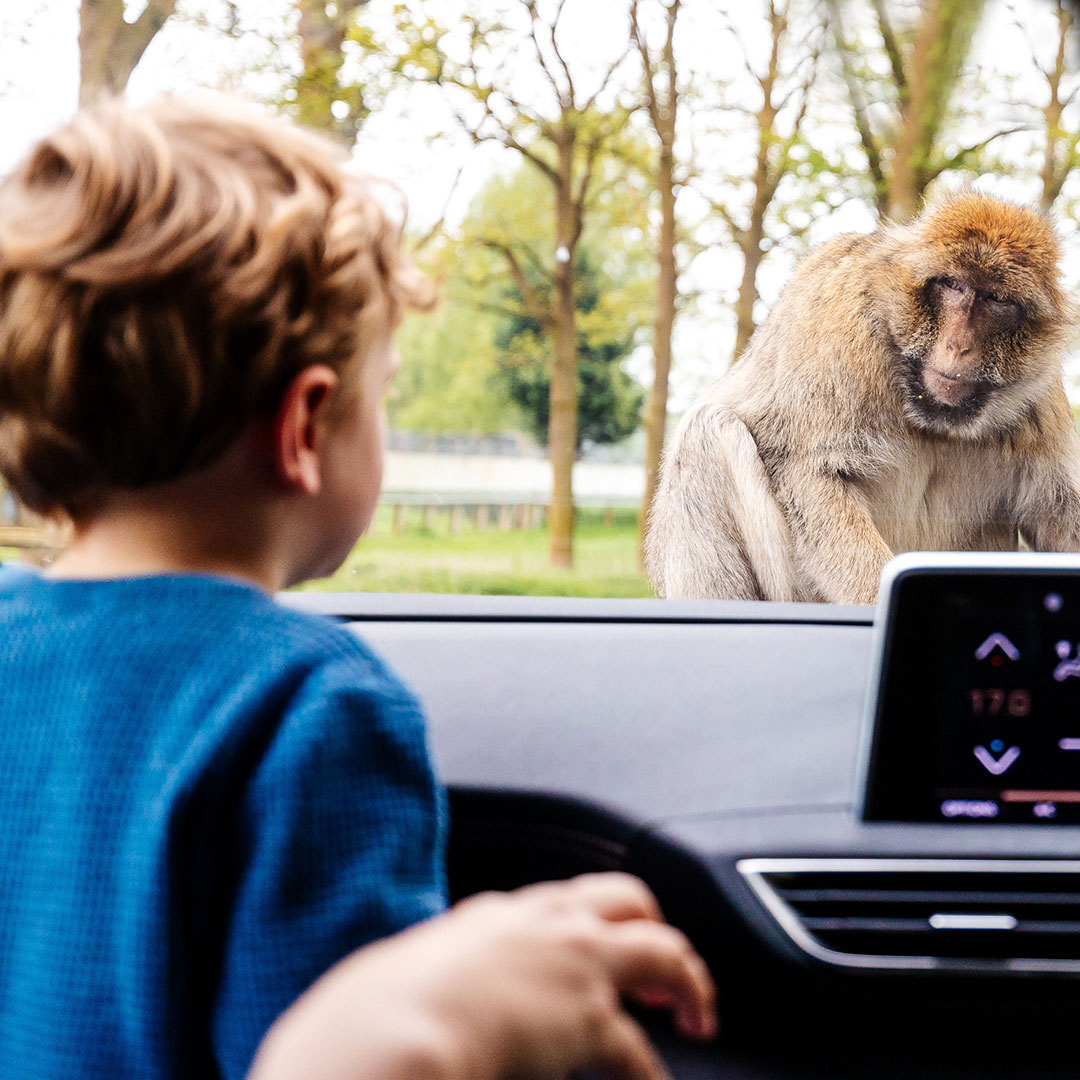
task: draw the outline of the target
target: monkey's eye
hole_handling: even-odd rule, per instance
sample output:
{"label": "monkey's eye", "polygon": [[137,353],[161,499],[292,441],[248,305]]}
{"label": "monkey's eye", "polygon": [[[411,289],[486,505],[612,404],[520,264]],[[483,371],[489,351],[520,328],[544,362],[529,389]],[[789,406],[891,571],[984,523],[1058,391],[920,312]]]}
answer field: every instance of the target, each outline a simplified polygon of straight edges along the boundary
{"label": "monkey's eye", "polygon": [[967,292],[967,287],[963,283],[955,279],[946,277],[940,279],[941,284],[946,288],[960,293]]}

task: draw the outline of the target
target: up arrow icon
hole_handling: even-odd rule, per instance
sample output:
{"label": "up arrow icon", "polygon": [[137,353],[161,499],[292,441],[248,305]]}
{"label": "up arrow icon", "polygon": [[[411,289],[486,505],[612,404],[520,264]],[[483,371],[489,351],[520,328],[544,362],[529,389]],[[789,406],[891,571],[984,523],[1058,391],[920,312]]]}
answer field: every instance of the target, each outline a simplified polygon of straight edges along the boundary
{"label": "up arrow icon", "polygon": [[984,660],[993,652],[995,648],[1000,649],[1008,659],[1016,661],[1020,656],[1020,652],[1006,636],[998,632],[994,632],[988,636],[984,642],[976,649],[974,655],[977,660]]}
{"label": "up arrow icon", "polygon": [[1013,746],[1004,751],[1000,759],[995,759],[989,750],[981,744],[974,748],[974,755],[979,761],[992,775],[999,776],[1006,772],[1018,758],[1021,752],[1019,747]]}

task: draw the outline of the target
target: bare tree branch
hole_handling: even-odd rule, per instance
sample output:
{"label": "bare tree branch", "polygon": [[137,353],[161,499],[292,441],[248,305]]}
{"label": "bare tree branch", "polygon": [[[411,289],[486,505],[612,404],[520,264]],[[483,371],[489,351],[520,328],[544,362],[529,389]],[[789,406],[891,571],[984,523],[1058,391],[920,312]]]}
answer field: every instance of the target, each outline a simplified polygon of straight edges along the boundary
{"label": "bare tree branch", "polygon": [[549,29],[551,47],[563,71],[569,91],[568,105],[572,106],[577,97],[573,79],[568,65],[562,52],[557,44],[557,31],[566,0],[559,0],[555,14]]}
{"label": "bare tree branch", "polygon": [[[478,98],[484,107],[484,119],[490,119],[496,126],[497,130],[489,134],[482,131],[482,124],[470,124],[459,108],[448,99],[447,104],[459,125],[470,137],[475,144],[491,141],[495,141],[519,153],[528,160],[553,182],[559,183],[558,173],[542,158],[519,141],[513,133],[500,119],[491,108],[488,96]],[[450,80],[445,81],[469,91],[469,86]]]}
{"label": "bare tree branch", "polygon": [[893,74],[893,79],[902,101],[908,97],[908,81],[902,53],[893,29],[883,0],[872,0],[872,5],[877,17],[878,27]]}
{"label": "bare tree branch", "polygon": [[733,239],[744,231],[735,219],[728,207],[717,199],[707,198],[711,211],[722,220]]}
{"label": "bare tree branch", "polygon": [[461,292],[454,290],[447,290],[446,299],[452,302],[467,305],[476,310],[498,315],[511,319],[518,319],[524,314],[530,314],[522,307],[514,307],[507,305],[501,305],[488,301],[480,300],[475,291]]}
{"label": "bare tree branch", "polygon": [[[1051,72],[1043,67],[1038,55],[1038,51],[1028,28],[1017,16],[1013,21],[1013,25],[1020,33],[1024,38],[1028,46],[1033,66],[1048,80],[1051,78]],[[1011,6],[1011,10],[1015,13],[1015,8]]]}
{"label": "bare tree branch", "polygon": [[[809,75],[793,89],[802,91],[803,97],[798,111],[794,120],[790,138],[786,140],[780,162],[777,171],[781,177],[787,171],[790,160],[790,150],[797,140],[806,117],[812,88],[816,80],[818,63],[820,58],[820,47],[812,54]],[[789,95],[785,95],[785,101]]]}
{"label": "bare tree branch", "polygon": [[574,223],[571,248],[577,243],[583,230],[584,212],[587,197],[600,147],[604,139],[604,132],[597,132],[587,145],[585,152],[585,164],[576,193],[572,193],[572,202],[574,218]]}
{"label": "bare tree branch", "polygon": [[86,103],[103,94],[122,95],[131,74],[154,37],[176,10],[178,0],[149,0],[140,16],[132,23],[125,22],[123,0],[81,0],[79,12],[80,78],[80,103]]}
{"label": "bare tree branch", "polygon": [[630,11],[631,33],[631,42],[637,47],[642,63],[644,75],[646,107],[652,124],[655,129],[659,130],[660,120],[659,108],[654,85],[656,70],[653,64],[652,57],[640,29],[638,17],[638,0],[632,0]]}
{"label": "bare tree branch", "polygon": [[1022,131],[1028,131],[1032,129],[1031,124],[1021,124],[1013,127],[1001,130],[974,144],[963,148],[941,163],[930,170],[929,178],[934,179],[942,173],[949,170],[963,167],[966,159],[999,138]]}
{"label": "bare tree branch", "polygon": [[480,241],[486,246],[501,253],[507,262],[510,272],[526,310],[540,325],[547,333],[555,327],[555,320],[551,311],[543,302],[539,294],[528,279],[514,250],[502,242],[490,239]]}
{"label": "bare tree branch", "polygon": [[[540,21],[536,0],[522,0],[529,16],[529,35],[541,70],[554,91],[558,102],[564,108],[568,106],[567,95],[569,91],[569,102],[573,102],[573,87],[571,82],[568,91],[560,85],[552,70],[541,46],[537,32],[537,28]],[[563,70],[566,71],[566,65],[562,64]],[[552,43],[554,38],[552,33]]]}
{"label": "bare tree branch", "polygon": [[449,206],[459,183],[464,170],[464,166],[459,167],[445,199],[439,218],[429,229],[413,246],[413,250],[419,251],[426,247],[440,232],[444,227]]}
{"label": "bare tree branch", "polygon": [[588,112],[595,106],[599,97],[606,88],[611,78],[632,50],[632,44],[628,43],[626,47],[622,52],[607,68],[598,86],[581,108],[581,112]]}
{"label": "bare tree branch", "polygon": [[867,161],[870,173],[878,192],[884,192],[886,184],[884,174],[881,152],[874,137],[867,115],[867,105],[862,99],[858,83],[851,66],[849,47],[846,41],[837,0],[828,0],[828,4],[843,78],[850,98],[855,116],[856,126]]}

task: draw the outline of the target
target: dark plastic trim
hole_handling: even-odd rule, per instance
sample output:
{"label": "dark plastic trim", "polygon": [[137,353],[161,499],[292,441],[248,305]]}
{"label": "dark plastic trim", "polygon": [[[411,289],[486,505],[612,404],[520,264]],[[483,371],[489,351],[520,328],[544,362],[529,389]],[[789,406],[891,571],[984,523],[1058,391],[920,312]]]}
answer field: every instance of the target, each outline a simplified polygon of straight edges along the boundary
{"label": "dark plastic trim", "polygon": [[417,621],[575,623],[591,622],[660,624],[776,624],[870,626],[873,622],[874,607],[797,603],[496,596],[322,592],[284,592],[279,598],[291,607],[352,621]]}

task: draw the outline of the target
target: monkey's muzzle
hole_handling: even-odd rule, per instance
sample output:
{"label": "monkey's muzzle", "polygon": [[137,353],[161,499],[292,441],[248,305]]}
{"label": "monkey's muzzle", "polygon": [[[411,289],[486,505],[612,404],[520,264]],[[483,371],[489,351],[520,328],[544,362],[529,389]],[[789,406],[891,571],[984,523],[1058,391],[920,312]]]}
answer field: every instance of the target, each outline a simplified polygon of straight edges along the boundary
{"label": "monkey's muzzle", "polygon": [[964,403],[975,393],[979,386],[979,381],[945,373],[927,365],[923,369],[923,379],[927,390],[935,400],[947,406],[955,407]]}

